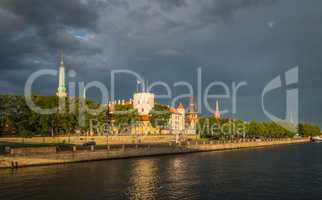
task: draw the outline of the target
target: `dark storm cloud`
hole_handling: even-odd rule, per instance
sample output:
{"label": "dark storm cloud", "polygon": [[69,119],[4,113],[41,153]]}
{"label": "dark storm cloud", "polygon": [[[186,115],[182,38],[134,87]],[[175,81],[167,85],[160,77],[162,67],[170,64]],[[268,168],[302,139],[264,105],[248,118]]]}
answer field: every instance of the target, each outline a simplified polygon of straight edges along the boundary
{"label": "dark storm cloud", "polygon": [[237,11],[251,7],[253,7],[265,5],[269,5],[275,2],[275,0],[236,0],[232,1],[222,0],[218,0],[214,1],[203,1],[206,3],[202,4],[202,8],[203,12],[201,14],[200,12],[201,19],[210,22],[221,20],[227,20],[231,19],[234,15],[236,11]]}
{"label": "dark storm cloud", "polygon": [[[301,103],[305,106],[303,118],[317,123],[322,117],[311,117],[322,111],[315,108],[311,102],[317,102],[322,99],[317,90],[316,82],[321,82],[321,60],[319,55],[321,51],[322,31],[320,27],[322,20],[321,1],[281,0],[50,0],[1,0],[0,5],[0,92],[21,92],[28,75],[38,69],[57,68],[59,51],[64,50],[67,69],[75,69],[79,79],[86,82],[96,80],[108,84],[108,73],[110,69],[132,69],[151,81],[161,80],[168,83],[184,80],[195,84],[197,66],[203,67],[203,88],[213,80],[223,81],[229,84],[233,81],[248,81],[248,87],[240,91],[239,117],[250,119],[254,118],[265,119],[258,104],[262,88],[273,78],[296,65],[301,65],[303,85],[301,85],[306,96]],[[131,78],[121,79],[117,90],[119,98],[129,98],[135,89],[135,80]],[[35,92],[53,94],[56,87],[55,80],[45,80],[36,85]]]}
{"label": "dark storm cloud", "polygon": [[269,5],[273,4],[276,0],[236,0],[232,1],[220,0],[211,1],[207,0],[201,0],[197,1],[191,0],[158,0],[154,1],[148,0],[141,0],[133,2],[128,0],[124,1],[104,1],[107,6],[105,12],[103,12],[101,22],[104,30],[114,31],[118,34],[123,37],[124,40],[137,41],[148,43],[150,39],[154,43],[158,42],[158,37],[167,36],[168,34],[177,33],[184,31],[197,31],[208,26],[212,26],[218,23],[224,22],[228,19],[232,19],[237,11],[246,10],[249,8]]}
{"label": "dark storm cloud", "polygon": [[158,4],[159,3],[161,8],[165,11],[171,11],[173,9],[177,7],[186,6],[187,6],[187,4],[186,0],[158,0]]}
{"label": "dark storm cloud", "polygon": [[[157,41],[156,37],[149,37],[157,32],[168,32],[180,26],[193,26],[193,20],[190,24],[184,21],[177,21],[165,16],[161,11],[171,12],[174,8],[181,7],[191,7],[192,10],[200,4],[200,8],[196,10],[197,16],[205,15],[199,19],[216,17],[223,18],[233,14],[234,10],[263,3],[268,1],[237,0],[232,3],[225,3],[228,1],[199,1],[175,0],[168,0],[156,1],[162,10],[157,10],[153,1],[138,1],[143,6],[135,6],[136,3],[122,0],[118,1],[112,0],[108,1],[64,0],[47,1],[39,0],[5,0],[0,2],[1,26],[1,41],[7,48],[2,50],[1,56],[6,60],[7,66],[9,57],[14,60],[13,68],[19,68],[18,64],[22,54],[27,53],[30,55],[34,53],[38,55],[45,51],[52,53],[60,49],[69,50],[70,52],[83,51],[90,54],[96,54],[101,52],[103,47],[87,42],[82,41],[65,32],[66,28],[70,28],[82,30],[89,30],[93,32],[97,32],[99,14],[102,9],[112,10],[116,8],[120,8],[126,11],[125,21],[131,24],[128,29],[126,26],[118,25],[119,19],[108,21],[110,25],[116,27],[116,33],[125,36],[123,41],[130,40],[145,40],[149,43],[149,39]],[[161,49],[160,52],[170,52],[171,49]],[[114,16],[102,14],[103,17],[112,17]],[[133,27],[141,27],[142,27],[133,31]],[[197,18],[193,13],[190,18]],[[107,20],[102,19],[103,23]],[[103,28],[102,32],[107,31]]]}
{"label": "dark storm cloud", "polygon": [[72,26],[82,28],[89,28],[95,26],[95,22],[98,16],[96,8],[93,4],[86,3],[86,1],[72,0],[56,0],[52,1],[34,0],[3,0],[0,4],[2,9],[8,10],[13,13],[22,20],[30,25],[36,26],[38,28],[46,32],[51,30],[54,31],[64,25]]}
{"label": "dark storm cloud", "polygon": [[[215,23],[226,22],[232,20],[236,12],[241,10],[259,6],[272,5],[277,0],[236,0],[232,1],[222,0],[201,0],[197,1],[187,0],[157,0],[162,10],[167,13],[175,11],[176,9],[183,8],[191,7],[196,8],[191,14],[189,22],[187,23],[183,21],[181,23],[169,20],[168,22],[169,28],[180,26],[184,26],[185,29],[197,29]],[[186,14],[189,15],[189,13]]]}
{"label": "dark storm cloud", "polygon": [[[80,42],[75,40],[67,34],[63,34],[66,27],[72,27],[78,29],[95,29],[95,25],[98,15],[96,7],[90,4],[77,0],[57,0],[53,1],[31,0],[22,1],[18,0],[5,0],[0,2],[0,12],[3,16],[1,21],[2,33],[1,41],[6,43],[6,47],[14,49],[5,52],[12,52],[13,56],[20,49],[31,54],[36,53],[37,54],[46,49],[49,51],[60,49],[67,47],[81,48]],[[23,48],[17,47],[17,44],[24,44],[28,45]]]}
{"label": "dark storm cloud", "polygon": [[[38,69],[49,68],[56,68],[58,60],[58,53],[62,50],[72,52],[78,52],[92,55],[100,51],[99,47],[81,40],[76,39],[66,32],[66,29],[70,27],[76,30],[95,30],[98,14],[97,9],[94,4],[87,4],[85,1],[71,0],[66,1],[62,0],[49,1],[35,0],[4,0],[0,2],[0,45],[1,43],[0,54],[1,84],[1,91],[10,92],[9,85],[12,92],[21,92],[27,77],[32,72]],[[53,82],[43,83],[41,91],[45,91],[48,84],[53,84]],[[70,59],[69,55],[66,59]]]}

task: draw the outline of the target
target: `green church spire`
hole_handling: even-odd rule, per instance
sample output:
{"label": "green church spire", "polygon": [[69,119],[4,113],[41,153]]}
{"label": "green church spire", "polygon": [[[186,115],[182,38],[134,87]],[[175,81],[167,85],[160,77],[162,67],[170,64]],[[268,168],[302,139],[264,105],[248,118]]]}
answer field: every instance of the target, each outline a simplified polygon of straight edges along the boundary
{"label": "green church spire", "polygon": [[65,74],[64,57],[63,52],[61,52],[61,57],[59,69],[59,82],[58,89],[56,95],[59,97],[65,97],[67,96],[66,92],[65,79]]}

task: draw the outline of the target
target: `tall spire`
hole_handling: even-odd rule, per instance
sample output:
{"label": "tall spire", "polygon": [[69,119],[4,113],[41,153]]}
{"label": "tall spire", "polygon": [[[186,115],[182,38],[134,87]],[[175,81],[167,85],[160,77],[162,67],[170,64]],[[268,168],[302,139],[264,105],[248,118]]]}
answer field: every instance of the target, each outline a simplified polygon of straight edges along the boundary
{"label": "tall spire", "polygon": [[86,99],[86,88],[84,88],[83,93],[83,99]]}
{"label": "tall spire", "polygon": [[216,108],[214,114],[214,118],[218,120],[221,119],[221,115],[219,105],[218,99],[216,102]]}
{"label": "tall spire", "polygon": [[189,113],[195,113],[196,111],[196,109],[193,97],[191,95],[190,99],[189,108]]}
{"label": "tall spire", "polygon": [[65,79],[65,73],[64,60],[64,56],[62,51],[61,53],[60,63],[59,70],[59,83],[56,95],[59,97],[65,97],[67,96],[66,92]]}
{"label": "tall spire", "polygon": [[216,104],[216,111],[219,111],[219,103],[217,99]]}
{"label": "tall spire", "polygon": [[188,111],[186,115],[186,119],[187,125],[189,130],[194,134],[196,133],[197,124],[199,119],[198,114],[198,112],[195,105],[193,97],[191,95],[190,100]]}
{"label": "tall spire", "polygon": [[63,51],[61,51],[60,58],[61,59],[60,62],[60,67],[64,67],[64,56]]}
{"label": "tall spire", "polygon": [[180,102],[177,108],[178,109],[184,109],[184,107],[182,103],[183,102]]}

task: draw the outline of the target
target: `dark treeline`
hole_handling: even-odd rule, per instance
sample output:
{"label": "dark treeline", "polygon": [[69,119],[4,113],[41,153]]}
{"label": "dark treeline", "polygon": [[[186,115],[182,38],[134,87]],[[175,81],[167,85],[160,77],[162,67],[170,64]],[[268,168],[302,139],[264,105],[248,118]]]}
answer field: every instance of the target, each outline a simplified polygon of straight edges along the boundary
{"label": "dark treeline", "polygon": [[[62,135],[80,133],[85,133],[89,131],[91,122],[106,126],[106,113],[103,109],[99,112],[90,114],[84,110],[83,103],[88,108],[93,109],[100,106],[92,101],[83,102],[80,98],[67,98],[63,99],[65,103],[59,110],[62,112],[56,112],[52,114],[40,114],[31,110],[28,106],[23,96],[7,95],[0,95],[0,135],[17,135],[21,136],[42,135]],[[254,121],[248,122],[240,120],[235,120],[227,119],[217,120],[212,117],[200,118],[197,128],[198,133],[203,137],[216,139],[247,138],[278,138],[293,137],[297,135],[302,136],[316,136],[321,134],[320,127],[308,124],[301,124],[297,127],[291,124],[284,123],[282,126],[272,122],[260,122]],[[113,124],[122,128],[125,126],[132,126],[137,124],[139,119],[137,110],[133,109],[132,105],[117,105],[114,111],[120,111],[113,114]],[[166,105],[157,104],[150,114],[150,121],[152,126],[157,127],[161,130],[167,127],[169,120],[170,114]],[[35,105],[44,109],[48,109],[58,107],[59,99],[55,96],[33,96],[32,99]]]}
{"label": "dark treeline", "polygon": [[205,138],[222,139],[245,138],[285,138],[297,136],[304,136],[304,137],[321,135],[321,131],[319,127],[314,125],[308,124],[299,124],[298,126],[292,125],[294,124],[284,122],[282,126],[276,123],[272,122],[260,122],[254,121],[248,122],[240,120],[227,119],[217,120],[212,117],[208,117],[204,118],[200,118],[197,130],[200,135]]}
{"label": "dark treeline", "polygon": [[[101,113],[96,116],[91,115],[87,112],[81,112],[80,106],[82,102],[77,98],[67,98],[63,99],[64,105],[60,107],[60,111],[53,114],[40,114],[33,111],[29,108],[23,96],[7,95],[0,95],[0,135],[20,135],[22,136],[35,135],[72,134],[78,131],[81,132],[87,132],[90,128],[90,120],[94,119],[98,121],[103,121],[106,113]],[[35,105],[43,109],[49,109],[58,107],[59,103],[59,99],[55,96],[33,96],[32,99]],[[95,102],[87,101],[83,103],[89,108],[97,108],[98,106]],[[82,124],[78,123],[80,119],[84,119]],[[80,113],[84,113],[84,115],[80,115]]]}

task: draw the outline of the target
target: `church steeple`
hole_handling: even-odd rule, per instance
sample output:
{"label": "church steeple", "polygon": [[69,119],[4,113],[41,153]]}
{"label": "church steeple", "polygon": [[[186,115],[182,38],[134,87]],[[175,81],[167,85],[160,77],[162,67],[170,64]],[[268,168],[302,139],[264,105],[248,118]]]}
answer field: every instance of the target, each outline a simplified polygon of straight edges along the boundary
{"label": "church steeple", "polygon": [[61,52],[60,57],[60,67],[64,67],[64,56],[63,52]]}
{"label": "church steeple", "polygon": [[65,74],[64,57],[63,52],[61,52],[60,58],[59,75],[59,83],[56,95],[59,97],[65,97],[67,96],[66,92],[65,79]]}
{"label": "church steeple", "polygon": [[214,114],[214,118],[218,120],[222,119],[221,118],[221,115],[219,105],[218,99],[216,102],[216,106]]}
{"label": "church steeple", "polygon": [[197,126],[198,121],[199,119],[197,110],[194,102],[193,97],[190,97],[190,101],[188,111],[186,115],[186,120],[188,127],[189,130],[193,130],[193,133],[195,133]]}
{"label": "church steeple", "polygon": [[189,110],[188,108],[189,113],[196,113],[196,108],[193,97],[190,97]]}

